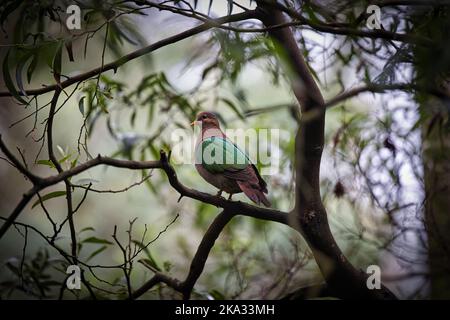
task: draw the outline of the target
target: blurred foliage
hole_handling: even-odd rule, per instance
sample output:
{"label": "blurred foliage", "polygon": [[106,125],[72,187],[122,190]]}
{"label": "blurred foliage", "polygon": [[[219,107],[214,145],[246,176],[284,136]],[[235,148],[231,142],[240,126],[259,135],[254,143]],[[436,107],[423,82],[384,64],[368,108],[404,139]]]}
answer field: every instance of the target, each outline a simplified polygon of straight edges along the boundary
{"label": "blurred foliage", "polygon": [[57,280],[56,273],[62,272],[64,275],[65,271],[64,263],[61,265],[61,261],[50,258],[48,251],[45,249],[37,252],[35,256],[29,260],[23,260],[21,261],[13,258],[6,262],[5,265],[8,273],[10,274],[7,280],[0,282],[0,286],[2,294],[2,298],[10,298],[14,296],[15,291],[20,291],[27,296],[35,298],[57,298],[51,295],[64,284],[65,281]]}

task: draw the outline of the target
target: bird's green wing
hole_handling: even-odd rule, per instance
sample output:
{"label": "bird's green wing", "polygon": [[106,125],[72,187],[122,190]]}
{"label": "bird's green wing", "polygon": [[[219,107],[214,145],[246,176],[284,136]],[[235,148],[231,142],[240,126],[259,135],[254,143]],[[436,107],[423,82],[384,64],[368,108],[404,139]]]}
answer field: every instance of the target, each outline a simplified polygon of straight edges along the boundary
{"label": "bird's green wing", "polygon": [[227,171],[239,171],[245,169],[251,162],[246,154],[237,147],[237,146],[227,139],[219,137],[210,137],[203,140],[196,151],[196,163],[201,164],[207,170],[212,173],[223,173]]}

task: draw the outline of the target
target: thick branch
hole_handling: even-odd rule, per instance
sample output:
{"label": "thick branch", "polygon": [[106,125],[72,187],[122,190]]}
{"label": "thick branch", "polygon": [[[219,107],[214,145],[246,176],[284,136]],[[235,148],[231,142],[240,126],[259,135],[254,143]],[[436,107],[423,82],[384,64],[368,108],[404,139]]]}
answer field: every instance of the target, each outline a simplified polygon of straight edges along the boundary
{"label": "thick branch", "polygon": [[[311,119],[300,119],[299,126],[296,136],[296,157],[295,161],[296,173],[296,180],[295,193],[296,198],[293,224],[299,225],[306,240],[312,249],[315,259],[328,286],[335,296],[342,298],[366,298],[370,299],[389,298],[395,298],[391,292],[385,288],[381,290],[369,290],[366,285],[367,275],[353,267],[343,254],[337,245],[331,232],[327,218],[327,213],[322,202],[320,192],[320,167],[322,151],[324,147],[325,105],[323,97],[308,68],[298,47],[292,32],[289,28],[285,28],[268,32],[281,48],[290,65],[290,70],[293,91],[300,104],[302,113],[314,112],[318,115]],[[277,25],[284,23],[285,19],[281,11],[274,9],[272,5],[266,6],[266,1],[257,1],[260,12],[260,18],[266,26]]]}
{"label": "thick branch", "polygon": [[154,277],[153,277],[131,295],[134,300],[138,298],[160,282],[164,282],[170,287],[179,292],[182,293],[184,299],[189,299],[194,286],[202,272],[210,252],[215,242],[227,224],[236,214],[231,213],[230,211],[224,210],[216,217],[204,235],[197,249],[197,251],[191,263],[189,272],[186,278],[183,282],[166,276],[162,273],[156,272]]}
{"label": "thick branch", "polygon": [[193,288],[196,282],[200,276],[204,268],[206,261],[213,246],[216,240],[222,232],[225,227],[228,223],[235,215],[229,211],[224,210],[213,221],[203,237],[195,255],[191,263],[190,270],[188,275],[183,283],[182,288],[183,297],[186,299],[189,299]]}
{"label": "thick branch", "polygon": [[95,158],[68,170],[62,172],[57,175],[46,178],[39,178],[40,183],[27,193],[26,201],[16,208],[4,224],[0,230],[0,240],[16,219],[30,199],[38,192],[48,187],[56,184],[96,166],[101,165],[106,165],[114,167],[136,170],[149,169],[163,169],[167,176],[172,187],[178,191],[182,197],[186,197],[194,199],[229,210],[238,214],[265,220],[288,224],[288,218],[289,214],[278,210],[259,207],[238,201],[230,201],[220,197],[212,195],[189,188],[180,183],[177,177],[174,169],[170,164],[166,154],[161,150],[161,161],[138,161],[122,160],[105,157],[99,155]]}

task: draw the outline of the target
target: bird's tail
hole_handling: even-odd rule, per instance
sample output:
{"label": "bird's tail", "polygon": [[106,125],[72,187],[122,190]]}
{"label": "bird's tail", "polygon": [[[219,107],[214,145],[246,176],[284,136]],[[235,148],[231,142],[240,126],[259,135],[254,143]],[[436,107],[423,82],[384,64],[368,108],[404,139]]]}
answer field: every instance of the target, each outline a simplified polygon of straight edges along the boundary
{"label": "bird's tail", "polygon": [[259,186],[252,185],[247,182],[241,181],[237,181],[238,184],[240,188],[248,198],[249,198],[254,202],[259,205],[261,203],[263,203],[266,207],[270,207],[271,205],[270,201],[268,200],[263,192],[263,191],[258,188]]}

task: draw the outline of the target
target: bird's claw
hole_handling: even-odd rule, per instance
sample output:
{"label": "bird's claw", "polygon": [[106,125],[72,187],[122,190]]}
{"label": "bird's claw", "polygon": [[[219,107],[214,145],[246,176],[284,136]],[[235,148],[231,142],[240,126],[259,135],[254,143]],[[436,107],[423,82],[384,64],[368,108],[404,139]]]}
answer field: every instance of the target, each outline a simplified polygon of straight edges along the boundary
{"label": "bird's claw", "polygon": [[221,190],[220,189],[216,195],[218,197],[225,198],[222,196],[222,192],[224,191]]}

